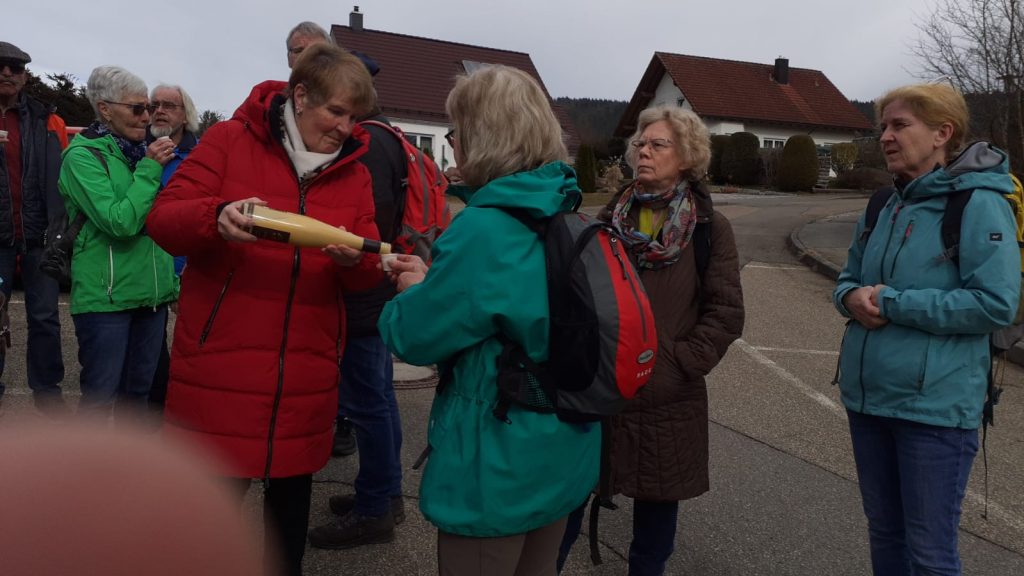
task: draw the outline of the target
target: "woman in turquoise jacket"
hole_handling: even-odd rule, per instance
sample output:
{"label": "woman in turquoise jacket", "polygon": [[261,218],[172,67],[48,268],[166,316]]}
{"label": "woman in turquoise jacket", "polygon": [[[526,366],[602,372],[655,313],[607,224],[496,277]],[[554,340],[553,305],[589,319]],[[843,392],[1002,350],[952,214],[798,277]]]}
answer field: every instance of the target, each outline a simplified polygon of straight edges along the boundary
{"label": "woman in turquoise jacket", "polygon": [[415,365],[454,362],[452,378],[433,403],[428,433],[429,457],[421,484],[421,511],[439,529],[438,558],[441,574],[528,575],[555,572],[555,562],[567,515],[587,498],[599,475],[600,430],[598,424],[569,424],[556,417],[511,406],[506,423],[491,414],[497,402],[496,363],[501,347],[499,333],[522,345],[534,362],[547,360],[549,319],[544,249],[537,235],[501,208],[518,208],[542,218],[576,206],[580,195],[573,170],[562,161],[567,158],[560,127],[542,90],[529,75],[511,68],[493,65],[459,78],[446,103],[455,127],[451,141],[461,175],[467,187],[455,192],[468,204],[434,246],[429,273],[420,260],[407,255],[391,265],[401,293],[384,308],[378,323],[382,337],[397,356]]}
{"label": "woman in turquoise jacket", "polygon": [[[960,574],[957,535],[962,500],[978,443],[978,433],[990,365],[989,334],[1013,321],[1020,296],[1020,258],[1013,215],[1002,194],[1013,191],[1006,154],[982,141],[962,150],[968,121],[967,107],[960,93],[946,85],[919,85],[895,89],[875,103],[881,123],[881,146],[896,187],[871,231],[862,218],[833,296],[835,305],[849,320],[841,349],[839,383],[848,415],[864,508],[868,521],[874,574]],[[973,191],[963,213],[958,251],[946,250],[940,231],[948,198],[961,191]]]}
{"label": "woman in turquoise jacket", "polygon": [[144,144],[150,109],[146,83],[125,69],[104,65],[93,70],[88,81],[88,96],[98,119],[74,139],[64,154],[58,185],[71,221],[82,214],[86,220],[75,240],[71,266],[72,283],[70,307],[79,347],[81,399],[78,410],[106,414],[116,402],[119,408],[145,406],[155,373],[167,314],[167,304],[177,299],[178,281],[174,273],[172,257],[153,242],[143,227],[160,185],[163,166],[174,157],[174,143],[167,140]]}

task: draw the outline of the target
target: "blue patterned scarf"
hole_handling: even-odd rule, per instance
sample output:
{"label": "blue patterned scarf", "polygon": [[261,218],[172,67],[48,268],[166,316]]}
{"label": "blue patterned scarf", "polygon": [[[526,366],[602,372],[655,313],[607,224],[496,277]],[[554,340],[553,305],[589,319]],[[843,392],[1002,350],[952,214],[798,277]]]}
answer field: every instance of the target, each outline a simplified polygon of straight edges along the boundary
{"label": "blue patterned scarf", "polygon": [[86,130],[93,133],[98,137],[109,135],[116,143],[129,162],[131,170],[134,171],[137,163],[146,156],[147,147],[144,141],[134,142],[112,132],[107,124],[95,120]]}

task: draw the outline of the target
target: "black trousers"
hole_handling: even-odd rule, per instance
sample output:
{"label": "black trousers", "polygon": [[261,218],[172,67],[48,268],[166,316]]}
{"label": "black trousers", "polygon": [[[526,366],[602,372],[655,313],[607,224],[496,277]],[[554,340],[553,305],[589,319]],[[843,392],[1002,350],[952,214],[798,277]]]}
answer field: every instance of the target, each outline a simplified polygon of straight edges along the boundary
{"label": "black trousers", "polygon": [[[269,562],[277,562],[281,568],[267,572],[291,576],[301,576],[308,529],[312,486],[312,474],[280,478],[271,478],[265,487],[263,512],[265,536],[265,559]],[[246,478],[229,478],[230,483],[234,486],[241,502],[252,480]]]}

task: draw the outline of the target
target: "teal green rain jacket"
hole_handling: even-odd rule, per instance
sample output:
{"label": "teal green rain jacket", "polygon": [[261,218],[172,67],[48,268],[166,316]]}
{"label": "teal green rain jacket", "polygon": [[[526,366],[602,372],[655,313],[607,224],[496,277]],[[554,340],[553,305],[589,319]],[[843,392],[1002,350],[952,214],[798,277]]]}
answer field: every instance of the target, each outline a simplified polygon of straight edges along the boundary
{"label": "teal green rain jacket", "polygon": [[[843,403],[852,411],[940,426],[973,429],[979,427],[990,362],[988,334],[1013,320],[1019,299],[1021,276],[1015,224],[1008,202],[1000,195],[1012,191],[1006,154],[985,143],[976,143],[947,165],[914,179],[896,194],[881,212],[876,227],[867,238],[863,238],[864,220],[862,216],[832,298],[841,314],[851,317],[841,300],[854,288],[884,284],[879,304],[882,316],[890,322],[877,330],[867,330],[854,320],[849,320],[841,349],[839,381]],[[941,236],[941,223],[948,194],[967,189],[975,190],[963,213],[958,265],[947,256]]]}
{"label": "teal green rain jacket", "polygon": [[537,234],[498,207],[522,208],[541,218],[573,206],[580,194],[572,168],[558,161],[534,170],[499,178],[474,191],[462,190],[467,205],[433,247],[431,267],[423,282],[407,289],[386,305],[377,324],[383,339],[397,356],[414,365],[427,365],[457,359],[452,380],[433,402],[427,438],[431,451],[421,483],[421,509],[426,518],[446,533],[475,537],[496,537],[524,533],[561,519],[582,503],[596,483],[599,471],[600,425],[564,423],[555,416],[511,407],[506,424],[492,414],[497,399],[496,360],[502,347],[497,337],[500,332],[522,345],[535,362],[548,359],[549,314],[544,250]]}

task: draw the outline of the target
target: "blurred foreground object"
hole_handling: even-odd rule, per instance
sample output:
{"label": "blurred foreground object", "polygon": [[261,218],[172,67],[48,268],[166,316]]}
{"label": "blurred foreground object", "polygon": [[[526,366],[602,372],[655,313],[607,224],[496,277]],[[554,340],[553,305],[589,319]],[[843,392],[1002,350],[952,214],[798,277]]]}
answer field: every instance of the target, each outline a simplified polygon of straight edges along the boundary
{"label": "blurred foreground object", "polygon": [[5,469],[0,478],[0,554],[5,576],[38,576],[72,574],[79,576],[162,575],[222,576],[262,574],[261,559],[255,540],[243,522],[242,513],[215,480],[215,474],[193,455],[150,434],[107,431],[80,423],[62,427],[51,423],[10,426],[0,431],[0,461]]}

